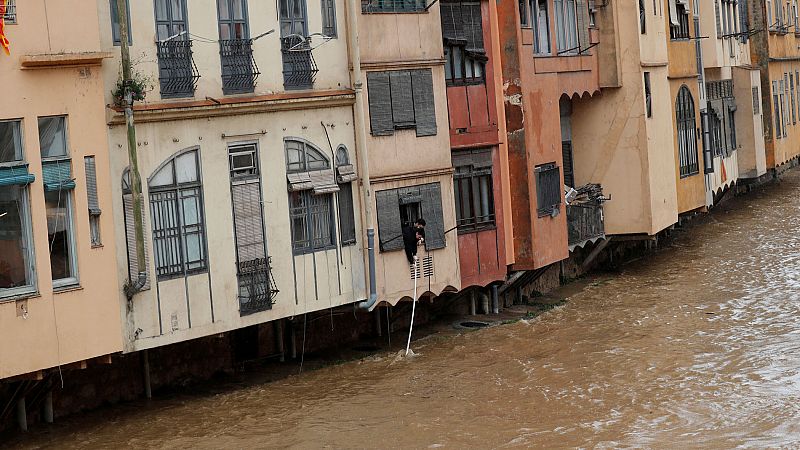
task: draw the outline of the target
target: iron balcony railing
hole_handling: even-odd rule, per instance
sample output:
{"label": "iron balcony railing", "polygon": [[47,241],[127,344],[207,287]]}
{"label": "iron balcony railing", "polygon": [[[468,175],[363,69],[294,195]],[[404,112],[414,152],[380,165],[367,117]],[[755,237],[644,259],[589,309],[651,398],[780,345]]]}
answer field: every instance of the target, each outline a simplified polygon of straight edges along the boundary
{"label": "iron balcony railing", "polygon": [[362,13],[399,13],[418,12],[425,11],[427,7],[426,0],[362,0]]}
{"label": "iron balcony railing", "polygon": [[283,66],[284,86],[286,90],[297,89],[308,89],[312,88],[318,69],[313,56],[309,40],[298,35],[290,35],[282,38],[282,54]]}
{"label": "iron balcony railing", "polygon": [[603,196],[601,186],[594,184],[588,184],[568,193],[569,202],[567,206],[568,242],[570,250],[605,237],[603,209],[603,202],[607,200]]}
{"label": "iron balcony railing", "polygon": [[223,90],[224,94],[250,93],[254,91],[255,87],[255,83],[260,73],[256,63],[253,57],[252,39],[230,39],[230,40],[219,40],[221,57]]}
{"label": "iron balcony railing", "polygon": [[193,97],[197,81],[200,76],[193,59],[192,46],[192,41],[187,39],[175,39],[157,43],[157,52],[159,67],[159,79],[162,98]]}
{"label": "iron balcony railing", "polygon": [[275,302],[275,298],[279,292],[273,276],[271,265],[271,257],[260,258],[249,261],[243,261],[238,264],[238,275],[237,273],[239,292],[240,316],[243,316],[263,311],[269,310]]}

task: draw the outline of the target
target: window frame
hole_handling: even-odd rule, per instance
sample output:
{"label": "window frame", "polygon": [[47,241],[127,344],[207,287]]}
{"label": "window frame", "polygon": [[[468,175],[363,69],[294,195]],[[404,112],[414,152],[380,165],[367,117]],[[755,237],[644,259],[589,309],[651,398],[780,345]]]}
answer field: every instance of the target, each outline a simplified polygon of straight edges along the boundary
{"label": "window frame", "polygon": [[38,291],[38,280],[36,270],[36,254],[33,236],[31,210],[30,190],[28,186],[13,185],[0,187],[0,189],[11,188],[17,188],[19,193],[21,237],[21,243],[23,246],[24,257],[28,258],[24,261],[25,267],[25,275],[27,284],[21,286],[17,286],[6,288],[0,288],[0,303],[9,300],[34,294]]}
{"label": "window frame", "polygon": [[[326,194],[314,195],[311,190],[292,191],[288,195],[292,253],[296,256],[331,250],[337,248],[336,223],[336,217],[333,206],[333,194]],[[321,199],[326,203],[328,220],[326,235],[321,240],[329,241],[318,247],[315,242],[314,232],[313,201],[315,197]],[[304,217],[305,228],[304,233],[305,239],[298,241],[295,238],[295,219]],[[294,205],[295,199],[302,199],[302,205]]]}
{"label": "window frame", "polygon": [[675,41],[686,41],[691,40],[691,34],[689,22],[689,12],[684,5],[674,2],[676,9],[675,14],[678,24],[674,24],[670,22],[670,40]]}
{"label": "window frame", "polygon": [[[551,56],[553,52],[552,33],[550,23],[551,22],[549,4],[548,0],[531,0],[531,26],[533,30],[533,40],[534,54],[541,56]],[[546,25],[543,30],[540,26],[543,18]],[[544,30],[546,39],[541,35]],[[544,5],[544,9],[539,9],[542,4]],[[546,43],[546,48],[542,45]],[[544,13],[544,17],[540,16]]]}
{"label": "window frame", "polygon": [[578,27],[578,17],[577,2],[574,0],[553,0],[553,4],[556,42],[556,52],[558,56],[567,55],[575,55],[580,51],[580,47]]}
{"label": "window frame", "polygon": [[[336,0],[321,0],[322,34],[329,38],[338,39],[338,30],[336,4]],[[332,29],[332,34],[327,34],[325,28]],[[330,18],[326,12],[326,11],[330,11]]]}
{"label": "window frame", "polygon": [[[548,217],[556,217],[560,212],[563,201],[563,185],[561,172],[561,168],[554,162],[537,165],[534,168],[535,182],[537,201],[537,217],[540,219]],[[545,186],[544,183],[551,180],[544,180],[545,176],[552,177],[554,172],[558,181],[558,188],[554,189],[553,186]],[[555,200],[555,193],[557,189],[558,193],[558,201]]]}
{"label": "window frame", "polygon": [[675,103],[675,107],[679,164],[679,173],[681,179],[693,176],[699,174],[699,161],[697,141],[697,134],[696,111],[693,95],[688,87],[684,84],[680,88],[676,97]]}
{"label": "window frame", "polygon": [[4,16],[4,21],[5,25],[18,25],[18,18],[16,0],[6,0],[6,10]]}
{"label": "window frame", "polygon": [[[467,234],[496,229],[496,207],[494,199],[494,177],[492,166],[477,168],[471,164],[462,164],[454,167],[454,196],[456,215],[456,222],[459,234]],[[482,180],[486,180],[488,188],[486,206],[483,201],[481,186]],[[466,199],[469,204],[470,212],[465,218],[465,209],[464,186],[468,194]],[[479,214],[479,207],[481,211],[485,208],[489,210],[488,215]],[[491,155],[491,149],[487,152]]]}

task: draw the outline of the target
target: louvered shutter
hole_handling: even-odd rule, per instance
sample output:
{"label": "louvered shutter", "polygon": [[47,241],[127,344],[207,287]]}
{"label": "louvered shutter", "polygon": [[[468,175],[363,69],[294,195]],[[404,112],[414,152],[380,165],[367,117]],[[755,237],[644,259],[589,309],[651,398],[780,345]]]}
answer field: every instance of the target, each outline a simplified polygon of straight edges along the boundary
{"label": "louvered shutter", "polygon": [[444,248],[446,245],[442,202],[441,187],[439,183],[434,183],[420,186],[420,192],[422,199],[422,211],[423,217],[426,221],[425,232],[425,244],[428,251]]}
{"label": "louvered shutter", "polygon": [[389,76],[389,72],[368,72],[367,77],[369,108],[371,131],[374,136],[388,136],[393,134],[394,130],[392,115],[392,103]]}
{"label": "louvered shutter", "polygon": [[718,38],[722,36],[723,34],[721,21],[720,2],[721,0],[714,0],[715,15],[717,35]]}
{"label": "louvered shutter", "polygon": [[483,35],[480,3],[463,3],[462,12],[463,34],[467,42],[466,49],[474,51],[484,51]]}
{"label": "louvered shutter", "polygon": [[415,110],[416,124],[416,134],[418,137],[429,136],[435,136],[437,132],[432,73],[430,69],[423,69],[411,71],[411,76],[413,87],[413,101]]}
{"label": "louvered shutter", "polygon": [[248,262],[266,258],[260,190],[260,183],[256,181],[231,185],[231,191],[233,207],[237,256],[240,268]]}
{"label": "louvered shutter", "polygon": [[573,155],[572,142],[568,141],[562,141],[562,152],[564,176],[564,181],[567,186],[575,188],[574,174],[573,170]]}
{"label": "louvered shutter", "polygon": [[100,215],[101,211],[99,204],[97,189],[96,170],[96,164],[95,157],[91,156],[84,158],[85,164],[85,171],[87,195],[88,208],[90,215]]}
{"label": "louvered shutter", "polygon": [[341,241],[342,245],[351,245],[356,243],[356,237],[353,194],[351,183],[340,184],[340,190],[338,196],[338,201]]}
{"label": "louvered shutter", "polygon": [[75,183],[72,178],[71,169],[71,160],[67,160],[51,161],[46,161],[42,163],[42,174],[44,189],[47,192],[62,190],[70,190],[75,188]]}
{"label": "louvered shutter", "polygon": [[588,8],[586,0],[576,0],[577,15],[576,18],[578,30],[578,44],[580,48],[579,51],[582,52],[588,49],[589,45],[588,12]]}
{"label": "louvered shutter", "polygon": [[461,3],[441,2],[440,12],[442,27],[442,34],[444,39],[456,40],[461,39],[459,31],[461,20],[460,18],[461,14]]}
{"label": "louvered shutter", "polygon": [[414,105],[412,97],[412,88],[411,75],[409,71],[389,71],[390,79],[392,113],[394,126],[400,128],[409,128],[414,126],[415,122]]}
{"label": "louvered shutter", "polygon": [[397,190],[385,190],[375,192],[377,216],[378,218],[379,246],[381,251],[385,252],[403,249],[402,228],[399,205],[399,196]]}
{"label": "louvered shutter", "polygon": [[[132,194],[123,194],[123,201],[126,238],[129,272],[129,279],[134,281],[138,279],[139,270],[137,258],[137,250],[135,232],[135,225],[133,209],[133,198]],[[147,241],[145,236],[144,241],[145,255],[144,259],[147,267],[142,271],[146,271],[149,266],[149,258],[147,252]],[[148,276],[146,284],[141,290],[146,290],[150,289],[150,276]]]}
{"label": "louvered shutter", "polygon": [[749,16],[748,5],[746,0],[739,0],[738,5],[739,10],[740,30],[742,34],[740,38],[743,43],[746,43],[748,40],[749,26]]}

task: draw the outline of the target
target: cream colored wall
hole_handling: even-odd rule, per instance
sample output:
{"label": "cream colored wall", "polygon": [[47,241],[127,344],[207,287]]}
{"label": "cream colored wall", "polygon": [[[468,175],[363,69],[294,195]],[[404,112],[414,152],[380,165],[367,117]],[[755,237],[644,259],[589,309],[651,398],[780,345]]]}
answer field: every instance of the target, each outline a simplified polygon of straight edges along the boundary
{"label": "cream colored wall", "polygon": [[[100,47],[94,6],[67,0],[18,1],[18,25],[6,25],[7,36],[11,42],[11,58],[0,53],[0,74],[4,87],[0,102],[0,119],[22,119],[24,156],[37,180],[27,188],[30,207],[36,278],[38,293],[27,298],[27,316],[19,317],[14,299],[0,299],[0,379],[118,352],[122,349],[117,298],[119,291],[117,275],[113,267],[116,248],[113,236],[114,227],[111,202],[103,109],[103,86],[100,68],[96,66],[32,70],[20,70],[20,56],[36,54],[97,51]],[[74,235],[78,262],[79,286],[71,290],[54,293],[52,288],[47,225],[42,182],[37,117],[48,115],[67,115],[68,145],[76,187],[71,193]],[[100,224],[104,246],[91,249],[84,164],[84,156],[95,155],[100,206],[102,210]],[[66,22],[63,17],[76,17]]]}
{"label": "cream colored wall", "polygon": [[716,17],[714,2],[719,0],[711,0],[707,1],[701,1],[699,5],[700,11],[700,20],[701,34],[707,38],[701,40],[701,45],[703,53],[703,62],[705,68],[716,67],[728,67],[746,65],[750,63],[750,53],[749,42],[743,43],[737,38],[733,37],[729,38],[719,38],[720,34],[717,32]]}
{"label": "cream colored wall", "polygon": [[[575,158],[576,177],[581,180],[602,183],[605,195],[611,195],[612,200],[604,204],[606,234],[654,234],[677,221],[676,188],[673,168],[675,163],[672,147],[673,112],[667,77],[665,38],[660,26],[663,16],[651,17],[652,2],[645,2],[648,9],[648,34],[642,36],[639,31],[639,18],[637,9],[610,4],[619,26],[616,33],[620,47],[615,54],[622,55],[615,63],[620,65],[622,87],[604,89],[601,95],[587,102],[575,102],[572,121],[582,125],[573,129],[574,148],[592,150],[582,152],[581,156]],[[646,119],[643,78],[644,71],[650,72],[653,101],[653,118]],[[612,63],[601,59],[600,65]]]}
{"label": "cream colored wall", "polygon": [[[137,127],[137,139],[140,144],[139,163],[143,181],[150,177],[158,166],[177,151],[196,146],[200,149],[208,254],[209,272],[188,277],[192,325],[190,329],[183,278],[155,283],[154,277],[152,288],[136,296],[128,321],[126,352],[162,345],[358,301],[366,298],[360,220],[356,220],[357,245],[343,248],[339,257],[334,249],[309,255],[293,256],[291,240],[283,138],[299,137],[314,144],[331,159],[331,150],[320,122],[335,126],[328,128],[333,149],[342,144],[347,146],[352,163],[358,161],[354,149],[351,107],[336,107],[319,109],[243,115],[156,123],[140,123]],[[227,146],[242,141],[258,143],[261,168],[262,191],[268,254],[272,257],[273,275],[280,291],[271,310],[240,318],[239,313]],[[127,277],[127,261],[119,179],[128,161],[123,151],[114,151],[114,212],[117,219],[117,241],[122,243],[117,258],[119,278]],[[125,127],[116,126],[111,129],[110,148],[117,150],[125,143]],[[148,254],[153,256],[150,210],[145,207]],[[229,135],[257,133],[246,138],[222,138],[222,133]],[[158,304],[160,300],[163,329],[159,328]],[[151,278],[155,272],[154,260],[151,256],[149,271]],[[173,313],[178,318],[177,330],[171,327]],[[123,316],[128,315],[125,303],[121,298]],[[361,213],[356,199],[356,218]],[[214,320],[210,317],[213,298]],[[141,329],[136,340],[133,334]],[[263,128],[267,134],[258,134]]]}
{"label": "cream colored wall", "polygon": [[734,89],[737,102],[737,136],[742,147],[738,153],[738,166],[740,178],[756,178],[766,173],[766,160],[763,124],[763,105],[761,105],[761,95],[758,96],[758,113],[755,114],[752,98],[752,88],[757,86],[760,91],[760,74],[759,69],[733,68]]}
{"label": "cream colored wall", "polygon": [[[202,38],[193,37],[193,57],[200,76],[194,98],[202,100],[207,96],[218,98],[223,96],[219,47],[217,43],[203,40],[219,40],[217,7],[215,0],[188,0],[187,5],[188,29],[191,34]],[[253,55],[261,73],[257,80],[254,95],[285,91],[283,84],[277,2],[248,1],[250,36],[254,37],[275,28],[273,33],[253,42]],[[131,54],[135,69],[152,80],[155,90],[148,95],[147,102],[160,102],[155,37],[154,3],[149,0],[130,0],[132,41]],[[325,43],[318,37],[312,38],[313,45],[322,44],[312,52],[319,69],[313,89],[341,89],[349,86],[344,2],[336,1],[336,13],[338,37]],[[101,37],[104,49],[108,51],[114,49],[115,57],[119,55],[119,47],[113,47],[112,43],[109,4],[108,0],[96,0],[99,13]],[[307,0],[308,34],[322,33],[321,7],[319,1]],[[118,71],[107,71],[104,78],[110,87],[118,80]],[[120,65],[116,58],[114,64]]]}

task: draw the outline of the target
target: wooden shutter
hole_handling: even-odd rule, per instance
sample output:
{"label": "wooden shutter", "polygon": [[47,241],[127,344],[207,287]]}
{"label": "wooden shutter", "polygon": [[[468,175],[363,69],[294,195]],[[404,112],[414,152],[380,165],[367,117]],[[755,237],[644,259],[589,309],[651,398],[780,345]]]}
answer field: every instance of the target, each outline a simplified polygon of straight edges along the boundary
{"label": "wooden shutter", "polygon": [[96,162],[94,156],[84,157],[85,165],[85,171],[88,208],[90,215],[100,215],[101,211],[98,199],[96,173]]}
{"label": "wooden shutter", "polygon": [[473,3],[463,3],[462,12],[463,34],[467,42],[466,49],[483,51],[484,47],[481,12],[481,5],[477,2]]}
{"label": "wooden shutter", "polygon": [[376,202],[376,207],[378,220],[379,246],[382,252],[400,250],[404,248],[402,236],[402,226],[399,207],[399,196],[397,190],[385,190],[375,192]]}
{"label": "wooden shutter", "polygon": [[589,41],[589,31],[588,26],[589,22],[587,0],[576,0],[576,6],[577,10],[576,14],[576,18],[578,30],[578,44],[580,48],[579,51],[587,50],[590,44]]}
{"label": "wooden shutter", "polygon": [[392,114],[394,127],[401,128],[409,128],[414,126],[415,122],[414,105],[412,97],[412,86],[411,75],[409,71],[389,71],[390,79]]}
{"label": "wooden shutter", "polygon": [[261,203],[260,181],[232,184],[231,191],[235,231],[235,241],[237,253],[237,259],[240,267],[245,263],[266,258],[266,254]]}
{"label": "wooden shutter", "polygon": [[441,191],[441,187],[439,183],[435,183],[419,186],[422,199],[422,217],[426,220],[425,233],[425,239],[426,249],[430,251],[446,247],[442,201]]}
{"label": "wooden shutter", "polygon": [[388,72],[367,72],[368,96],[371,131],[374,136],[388,136],[393,134],[394,130],[392,115],[392,106],[390,85]]}
{"label": "wooden shutter", "polygon": [[[123,201],[126,238],[128,260],[129,272],[129,279],[134,281],[138,279],[138,275],[140,271],[137,260],[134,213],[133,212],[133,198],[132,194],[123,194]],[[148,272],[149,262],[149,258],[147,252],[147,242],[145,233],[144,243],[145,253],[144,258],[146,266],[143,271]],[[150,289],[150,276],[148,276],[146,284],[141,290],[146,290]]]}
{"label": "wooden shutter", "polygon": [[574,174],[573,170],[573,156],[572,141],[562,141],[562,153],[564,176],[564,181],[567,186],[575,188]]}
{"label": "wooden shutter", "polygon": [[351,183],[340,184],[340,190],[338,196],[338,201],[341,241],[342,245],[351,245],[356,243],[356,235],[354,211],[354,201]]}
{"label": "wooden shutter", "polygon": [[423,69],[411,71],[411,76],[413,87],[413,99],[418,137],[429,136],[435,136],[437,131],[432,73],[430,69]]}

